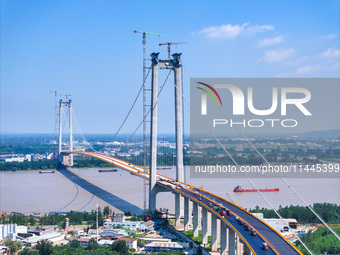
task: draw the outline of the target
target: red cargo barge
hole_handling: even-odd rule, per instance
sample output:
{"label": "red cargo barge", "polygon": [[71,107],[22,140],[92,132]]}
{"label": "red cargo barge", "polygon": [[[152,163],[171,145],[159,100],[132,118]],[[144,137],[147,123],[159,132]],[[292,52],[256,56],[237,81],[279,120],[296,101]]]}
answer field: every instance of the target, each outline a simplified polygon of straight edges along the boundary
{"label": "red cargo barge", "polygon": [[[239,185],[235,187],[233,191],[236,192],[257,192],[257,190],[256,189],[252,189],[244,188],[240,185]],[[268,188],[264,189],[259,189],[260,192],[278,192],[279,190],[279,188]]]}

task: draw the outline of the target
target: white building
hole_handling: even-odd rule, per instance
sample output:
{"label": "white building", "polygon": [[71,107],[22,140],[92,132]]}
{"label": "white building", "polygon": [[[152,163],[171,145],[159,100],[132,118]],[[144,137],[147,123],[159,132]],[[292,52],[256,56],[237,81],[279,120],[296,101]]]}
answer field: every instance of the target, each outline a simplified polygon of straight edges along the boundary
{"label": "white building", "polygon": [[79,230],[75,232],[75,235],[78,237],[85,236],[86,234],[84,230]]}
{"label": "white building", "polygon": [[12,241],[16,241],[16,234],[12,233],[9,233],[8,236],[8,240]]}
{"label": "white building", "polygon": [[145,241],[146,241],[147,244],[154,242],[171,242],[171,239],[165,238],[160,237],[160,238],[144,237],[143,238],[139,238],[141,239]]}
{"label": "white building", "polygon": [[24,162],[25,160],[25,158],[23,157],[12,157],[10,158],[6,158],[4,159],[6,163],[7,162]]}
{"label": "white building", "polygon": [[153,242],[148,244],[144,246],[145,251],[150,252],[150,251],[152,252],[171,251],[176,251],[183,252],[184,250],[189,248],[189,244],[187,243],[168,242]]}
{"label": "white building", "polygon": [[11,233],[17,235],[18,231],[17,233],[17,224],[1,224],[0,227],[0,239],[1,241],[8,237],[9,237],[10,232]]}
{"label": "white building", "polygon": [[112,243],[116,241],[112,240],[108,240],[102,239],[98,241],[98,244],[102,246],[108,246],[112,245]]}
{"label": "white building", "polygon": [[[89,235],[97,235],[97,229],[89,229],[88,234]],[[99,235],[102,231],[102,229],[98,229],[98,233]]]}
{"label": "white building", "polygon": [[[115,215],[112,221],[115,222],[125,222],[125,215],[123,214],[118,214],[116,215]],[[111,222],[111,219],[106,220],[109,222]]]}
{"label": "white building", "polygon": [[283,219],[283,222],[281,219],[273,218],[265,218],[263,217],[263,213],[252,213],[266,223],[274,229],[279,232],[281,232],[288,231],[289,227],[289,225],[295,225],[297,224],[297,220],[295,219]]}
{"label": "white building", "polygon": [[86,248],[88,247],[88,245],[90,238],[82,237],[84,238],[81,238],[75,239],[79,241],[80,245]]}
{"label": "white building", "polygon": [[145,222],[144,222],[140,224],[139,229],[142,231],[152,230],[154,226],[154,222],[150,220]]}
{"label": "white building", "polygon": [[65,239],[65,234],[63,234],[59,232],[52,232],[54,233],[49,233],[39,236],[34,236],[27,238],[25,242],[23,243],[28,243],[32,245],[36,244],[39,241],[43,240],[47,240],[53,243],[58,242]]}
{"label": "white building", "polygon": [[123,222],[104,222],[103,225],[105,227],[112,227],[123,226],[121,227],[127,228],[133,230],[138,230],[140,228],[140,224],[143,222],[141,221],[136,222],[132,221],[127,221]]}
{"label": "white building", "polygon": [[47,159],[51,160],[53,157],[53,153],[50,153],[46,155],[46,159]]}
{"label": "white building", "polygon": [[23,226],[19,225],[21,226],[17,226],[17,234],[20,233],[27,233],[27,226]]}
{"label": "white building", "polygon": [[103,237],[108,236],[115,236],[119,235],[126,236],[127,234],[127,232],[123,230],[119,229],[104,229],[101,233],[100,235]]}
{"label": "white building", "polygon": [[137,249],[137,240],[132,238],[125,237],[123,238],[118,239],[121,240],[125,241],[129,249],[134,248],[136,251]]}

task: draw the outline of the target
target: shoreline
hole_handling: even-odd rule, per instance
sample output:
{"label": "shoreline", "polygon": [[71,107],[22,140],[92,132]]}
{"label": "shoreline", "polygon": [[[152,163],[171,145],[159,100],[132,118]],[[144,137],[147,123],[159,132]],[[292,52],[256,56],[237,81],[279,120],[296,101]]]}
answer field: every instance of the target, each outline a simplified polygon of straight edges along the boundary
{"label": "shoreline", "polygon": [[[325,164],[340,164],[340,162],[336,162],[323,160],[319,160],[322,162],[320,163],[315,162],[313,163],[306,163],[302,164],[298,163],[282,163],[281,165],[287,166],[294,165],[300,166],[301,165],[308,165]],[[47,168],[49,169],[34,169],[26,170],[28,169],[23,170],[19,169],[20,170],[0,170],[0,172],[18,172],[37,171],[54,171],[58,170],[57,168],[55,169]],[[76,169],[86,169],[90,168],[103,169],[112,169],[110,168],[115,167],[117,166],[112,165],[112,167],[67,167],[67,168]],[[169,165],[165,166],[157,166],[157,168],[172,167],[176,167],[173,165]],[[259,167],[267,165],[265,164],[261,164],[259,165],[250,165],[253,166],[257,166]],[[275,162],[277,163],[270,163],[270,165],[275,166],[279,164],[279,163]],[[242,166],[251,166],[249,165],[239,165]],[[157,169],[160,171],[165,170],[163,169]],[[192,165],[184,165],[189,167]]]}
{"label": "shoreline", "polygon": [[[0,172],[26,172],[43,171],[57,171],[61,169],[31,169],[29,170],[0,170]],[[91,168],[102,169],[110,169],[113,167],[75,167],[74,169],[87,169]],[[73,168],[72,166],[71,169],[73,169]],[[67,168],[69,168],[68,166]]]}

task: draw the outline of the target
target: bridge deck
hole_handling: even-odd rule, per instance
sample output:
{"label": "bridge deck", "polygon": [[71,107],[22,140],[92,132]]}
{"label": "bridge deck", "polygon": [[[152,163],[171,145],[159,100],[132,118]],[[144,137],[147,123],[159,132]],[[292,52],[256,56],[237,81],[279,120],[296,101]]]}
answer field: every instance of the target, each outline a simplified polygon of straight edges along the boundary
{"label": "bridge deck", "polygon": [[[227,225],[235,230],[252,251],[256,254],[302,254],[300,251],[281,235],[268,225],[244,209],[233,203],[209,192],[190,185],[185,183],[181,183],[177,182],[173,179],[157,173],[157,184],[162,186],[174,192],[185,196],[205,207],[212,213],[217,215]],[[117,166],[138,176],[149,180],[149,170],[141,167],[113,157],[97,153],[70,151],[64,151],[63,153],[69,154],[70,153],[81,154],[97,158]],[[216,212],[208,205],[216,203],[219,204],[232,212],[232,216],[222,216]],[[258,235],[252,236],[249,231],[246,231],[243,225],[239,224],[235,217],[239,217],[254,229],[257,231]],[[269,250],[266,251],[262,249],[262,242],[267,242],[269,246]]]}

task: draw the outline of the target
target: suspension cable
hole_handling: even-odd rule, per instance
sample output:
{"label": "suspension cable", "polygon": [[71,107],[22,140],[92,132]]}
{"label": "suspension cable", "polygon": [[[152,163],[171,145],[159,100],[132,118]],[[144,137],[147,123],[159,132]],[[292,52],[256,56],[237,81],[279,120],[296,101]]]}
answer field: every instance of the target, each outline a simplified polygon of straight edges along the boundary
{"label": "suspension cable", "polygon": [[[73,112],[72,110],[74,118],[80,133],[83,139],[84,142],[85,140],[86,146],[87,144],[89,148],[95,152],[97,152],[91,145],[87,140],[84,135],[81,129],[78,121],[76,116],[74,106],[73,108]],[[74,137],[73,138],[74,140]]]}
{"label": "suspension cable", "polygon": [[[224,147],[220,141],[202,119],[196,111],[191,105],[190,103],[182,93],[175,83],[173,82],[171,78],[169,78],[172,83],[175,87],[178,92],[181,93],[182,98],[184,99],[194,113],[202,123],[205,127],[218,143],[224,151],[230,158],[238,168],[240,168],[239,164],[236,161],[226,148]],[[243,174],[260,195],[272,209],[281,220],[284,224],[284,221],[280,214],[277,211],[257,187],[247,175],[243,171]],[[302,241],[288,226],[289,229],[292,234],[301,242],[308,252],[312,255],[312,253],[308,248]],[[159,68],[162,69],[164,72],[163,68]]]}
{"label": "suspension cable", "polygon": [[111,140],[107,143],[106,143],[104,147],[98,151],[93,148],[89,142],[88,142],[80,128],[79,124],[75,115],[74,115],[80,132],[81,132],[82,137],[91,150],[99,153],[109,146],[109,145],[116,137],[126,122],[132,111],[140,95],[147,78],[150,72],[150,68],[144,80],[136,97],[125,118],[117,131]]}
{"label": "suspension cable", "polygon": [[136,103],[143,88],[147,78],[149,74],[151,69],[149,68],[148,72],[144,80],[136,97],[129,111],[124,120],[115,134],[111,140],[100,150],[98,151],[100,152],[109,146],[109,144],[113,141],[120,131],[126,122]]}
{"label": "suspension cable", "polygon": [[[306,205],[320,221],[340,240],[340,238],[336,232],[315,212],[313,208],[310,207],[306,202],[293,188],[279,173],[276,173],[278,177],[282,180],[291,191]],[[243,138],[256,152],[268,165],[269,167],[270,165],[270,164],[267,160],[263,155],[263,154],[258,151],[258,150],[250,140],[235,126],[232,127],[243,137]],[[217,105],[217,107],[221,114],[229,121],[230,121],[230,118],[222,111],[221,107]],[[194,78],[188,70],[184,67],[185,69],[191,77],[192,78]]]}
{"label": "suspension cable", "polygon": [[126,143],[131,139],[138,130],[147,117],[148,115],[151,111],[151,109],[154,109],[154,108],[158,103],[158,98],[160,95],[166,83],[171,72],[170,70],[168,75],[167,73],[167,77],[164,82],[157,95],[157,101],[156,101],[154,106],[153,107],[153,108],[150,107],[148,111],[145,115],[140,123],[137,127],[132,134],[125,142]]}

